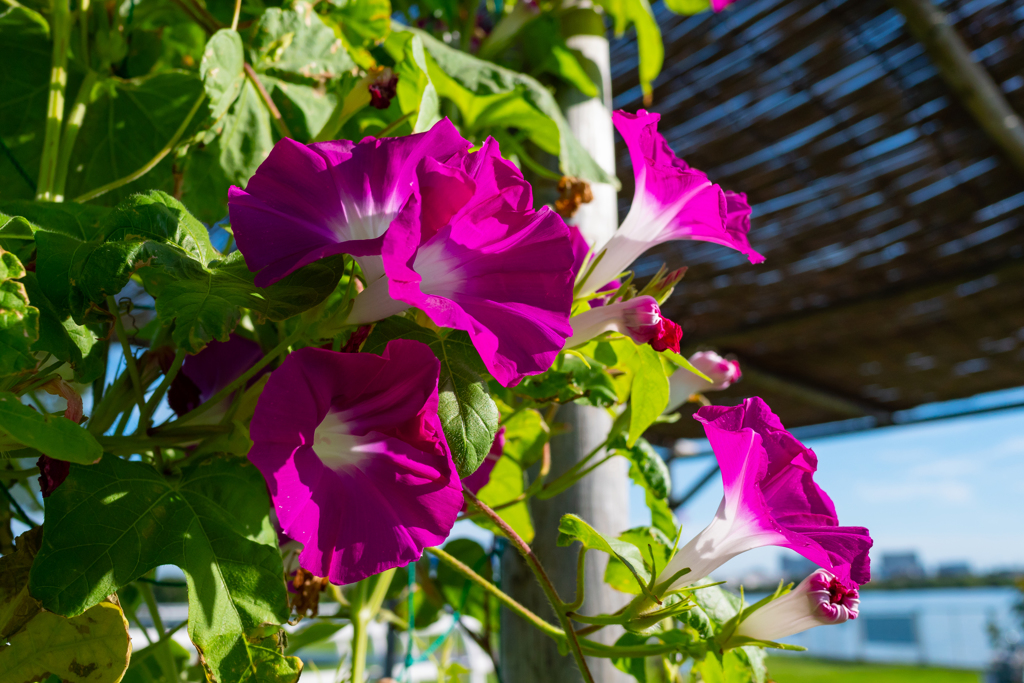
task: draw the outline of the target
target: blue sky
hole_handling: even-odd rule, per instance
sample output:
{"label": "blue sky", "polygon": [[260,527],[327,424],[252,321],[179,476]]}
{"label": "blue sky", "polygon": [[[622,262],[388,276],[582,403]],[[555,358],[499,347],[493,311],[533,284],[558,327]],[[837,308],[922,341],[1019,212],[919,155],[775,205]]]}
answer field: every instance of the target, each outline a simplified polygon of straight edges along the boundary
{"label": "blue sky", "polygon": [[[931,422],[882,428],[861,433],[805,440],[820,458],[817,480],[834,500],[842,524],[868,526],[875,541],[873,557],[886,550],[916,550],[928,568],[947,561],[967,560],[976,571],[1011,566],[1024,567],[1024,407],[983,414],[948,418]],[[716,477],[680,513],[685,541],[711,520],[723,493],[720,479]],[[720,578],[737,578],[757,569],[776,571],[781,549],[768,548],[747,552],[722,568]],[[711,466],[710,456],[672,463],[675,491],[685,490]],[[647,523],[649,519],[641,494],[631,496],[631,521],[635,524]]]}

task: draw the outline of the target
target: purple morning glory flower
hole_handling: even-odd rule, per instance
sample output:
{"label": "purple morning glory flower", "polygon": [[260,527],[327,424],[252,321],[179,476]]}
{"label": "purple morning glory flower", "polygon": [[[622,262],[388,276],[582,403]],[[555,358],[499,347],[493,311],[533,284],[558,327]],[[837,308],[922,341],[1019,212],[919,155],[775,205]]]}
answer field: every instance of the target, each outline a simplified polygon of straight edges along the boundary
{"label": "purple morning glory flower", "polygon": [[[168,392],[168,404],[179,415],[183,415],[205,402],[244,373],[264,355],[259,344],[242,336],[232,333],[226,342],[213,341],[196,354],[185,358],[179,373],[173,380]],[[216,408],[200,417],[198,421],[209,421],[212,417],[218,422],[226,410],[226,406]]]}
{"label": "purple morning glory flower", "polygon": [[713,521],[676,554],[661,576],[666,578],[687,567],[691,571],[674,582],[672,588],[691,584],[705,577],[732,557],[753,548],[772,545],[790,548],[834,574],[845,585],[860,586],[870,580],[869,550],[873,542],[866,527],[840,527],[834,505],[827,495],[812,479],[817,467],[817,455],[790,434],[761,398],[747,398],[740,406],[706,406],[697,411],[694,418],[702,422],[721,469],[725,494]]}
{"label": "purple morning glory flower", "polygon": [[376,281],[356,297],[348,323],[361,324],[384,318],[412,305],[420,309],[438,326],[467,331],[488,370],[504,387],[518,383],[525,375],[545,372],[572,332],[569,322],[573,283],[573,256],[567,226],[551,209],[532,210],[532,191],[516,167],[500,157],[497,142],[489,138],[479,151],[462,156],[447,165],[428,158],[419,164],[417,189],[385,235],[382,253],[386,278]]}
{"label": "purple morning glory flower", "polygon": [[258,273],[254,282],[264,288],[304,265],[335,254],[348,253],[356,257],[368,282],[383,275],[379,257],[382,236],[412,192],[417,164],[424,158],[446,160],[471,146],[446,118],[426,132],[398,138],[375,139],[369,136],[360,142],[336,141],[306,145],[287,138],[280,140],[243,189],[232,186],[229,191],[229,215],[236,240],[250,270]]}
{"label": "purple morning glory flower", "polygon": [[649,248],[667,241],[685,239],[707,241],[725,245],[744,253],[753,264],[765,259],[752,249],[747,238],[749,209],[743,195],[731,193],[731,199],[702,172],[689,166],[677,157],[656,129],[661,115],[640,110],[635,114],[616,110],[612,120],[628,146],[635,177],[635,194],[629,213],[615,234],[601,251],[604,255],[581,288],[580,293],[586,295],[594,292],[616,277]]}
{"label": "purple morning glory flower", "polygon": [[820,568],[809,576],[790,592],[772,601],[752,612],[741,621],[733,635],[763,641],[773,642],[817,626],[839,624],[858,617],[859,609],[859,590],[845,586],[831,573]]}
{"label": "purple morning glory flower", "polygon": [[566,341],[566,348],[581,345],[606,332],[616,332],[629,337],[638,345],[650,344],[658,351],[670,349],[678,353],[682,332],[680,326],[664,317],[657,302],[653,297],[645,295],[591,309],[571,318],[573,336]]}
{"label": "purple morning glory flower", "polygon": [[282,532],[304,546],[298,559],[301,567],[336,584],[351,583],[393,567],[405,565],[419,558],[424,548],[445,540],[463,504],[461,485],[437,415],[439,361],[425,344],[408,340],[391,341],[381,356],[365,353],[341,353],[306,347],[291,354],[271,375],[258,402],[250,430],[253,446],[248,456],[265,477]]}

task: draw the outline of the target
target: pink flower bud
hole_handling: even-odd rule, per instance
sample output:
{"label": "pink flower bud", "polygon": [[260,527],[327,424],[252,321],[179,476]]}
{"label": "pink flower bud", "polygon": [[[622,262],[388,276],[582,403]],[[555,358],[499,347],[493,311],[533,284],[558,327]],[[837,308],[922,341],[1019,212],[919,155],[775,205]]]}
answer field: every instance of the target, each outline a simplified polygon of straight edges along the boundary
{"label": "pink flower bud", "polygon": [[733,635],[772,642],[817,626],[843,623],[858,616],[859,604],[859,593],[857,589],[847,587],[828,571],[819,569],[806,578],[794,590],[754,611],[739,624]]}
{"label": "pink flower bud", "polygon": [[657,302],[652,296],[640,296],[632,299],[594,308],[572,318],[570,322],[573,329],[573,336],[567,340],[565,347],[569,348],[583,344],[606,332],[616,332],[632,338],[634,342],[640,345],[649,343],[658,351],[670,349],[678,353],[679,343],[682,336],[682,330],[677,324],[663,317]]}
{"label": "pink flower bud", "polygon": [[719,391],[727,388],[740,379],[742,375],[738,361],[725,359],[713,351],[702,351],[694,354],[689,358],[690,363],[712,380],[711,384],[684,368],[677,370],[670,378],[670,400],[665,412],[672,412],[685,402],[692,394],[710,391]]}

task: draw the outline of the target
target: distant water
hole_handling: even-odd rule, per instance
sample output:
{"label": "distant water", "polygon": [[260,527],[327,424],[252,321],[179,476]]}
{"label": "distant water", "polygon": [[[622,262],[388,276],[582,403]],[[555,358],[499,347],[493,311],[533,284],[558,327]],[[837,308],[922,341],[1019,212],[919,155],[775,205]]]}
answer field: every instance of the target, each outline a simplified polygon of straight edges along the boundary
{"label": "distant water", "polygon": [[[991,630],[996,629],[1012,640],[1022,638],[1020,618],[1012,609],[1021,599],[1021,593],[1010,586],[886,591],[862,591],[860,618],[835,626],[821,627],[784,639],[788,643],[808,648],[806,655],[834,659],[905,663],[980,670],[989,665],[993,652]],[[755,602],[765,594],[749,594],[748,603]]]}

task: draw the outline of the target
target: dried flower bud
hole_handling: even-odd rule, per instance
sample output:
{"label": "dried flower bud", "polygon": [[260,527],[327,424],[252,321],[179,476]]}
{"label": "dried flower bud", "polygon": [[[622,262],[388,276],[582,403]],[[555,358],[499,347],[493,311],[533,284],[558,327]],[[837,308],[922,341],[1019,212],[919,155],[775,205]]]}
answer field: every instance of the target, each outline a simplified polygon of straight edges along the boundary
{"label": "dried flower bud", "polygon": [[290,593],[290,605],[293,612],[300,617],[314,617],[318,615],[320,593],[326,590],[329,580],[325,577],[317,577],[307,570],[299,568],[296,572],[289,585]]}
{"label": "dried flower bud", "polygon": [[570,218],[577,212],[580,205],[593,201],[593,193],[588,182],[570,176],[562,176],[557,186],[561,196],[555,203],[555,209],[563,218]]}
{"label": "dried flower bud", "polygon": [[368,88],[371,98],[370,104],[375,108],[383,110],[388,108],[392,99],[396,94],[398,77],[389,67],[385,67],[372,83],[369,84]]}

